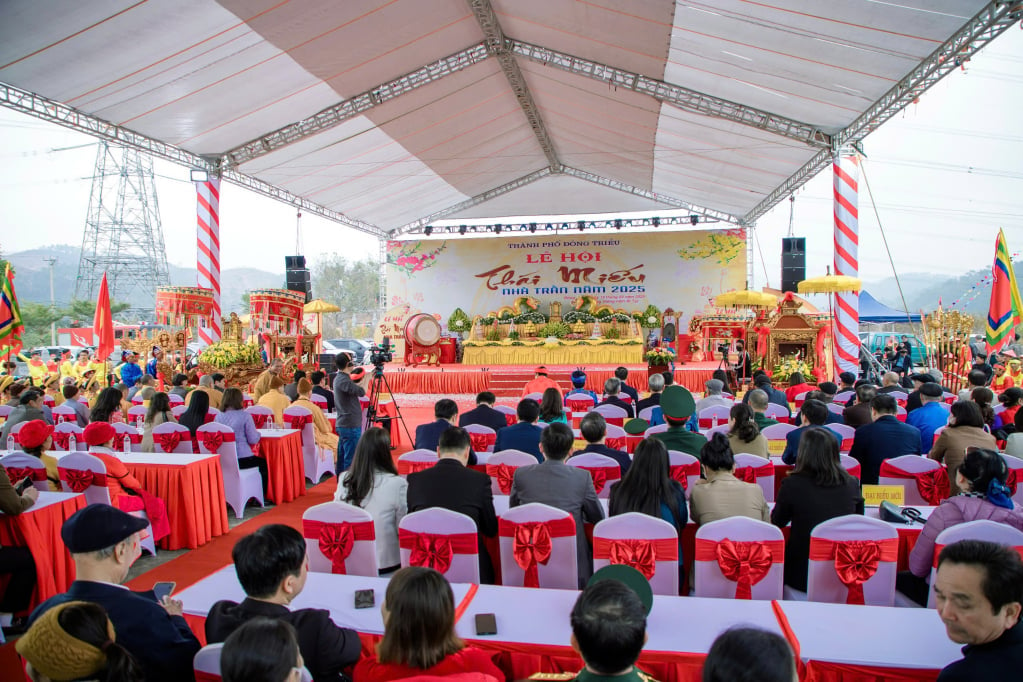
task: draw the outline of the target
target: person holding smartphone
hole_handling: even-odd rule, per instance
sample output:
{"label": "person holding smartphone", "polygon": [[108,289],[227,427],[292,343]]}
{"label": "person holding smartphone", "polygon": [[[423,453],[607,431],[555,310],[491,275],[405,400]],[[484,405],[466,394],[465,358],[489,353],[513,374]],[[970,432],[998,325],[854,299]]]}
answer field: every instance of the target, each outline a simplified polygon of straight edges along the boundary
{"label": "person holding smartphone", "polygon": [[[9,575],[10,579],[0,598],[0,621],[3,625],[3,634],[8,635],[22,634],[27,624],[27,611],[36,582],[36,567],[29,548],[0,546],[0,575]],[[14,487],[4,468],[0,466],[0,511],[9,515],[17,515],[32,507],[38,498],[39,492],[30,483]]]}

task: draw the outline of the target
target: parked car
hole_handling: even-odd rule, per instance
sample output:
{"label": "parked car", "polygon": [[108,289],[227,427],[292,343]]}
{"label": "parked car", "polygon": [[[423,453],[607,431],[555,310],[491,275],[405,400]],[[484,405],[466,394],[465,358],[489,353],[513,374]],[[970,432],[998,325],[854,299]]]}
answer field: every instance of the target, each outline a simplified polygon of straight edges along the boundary
{"label": "parked car", "polygon": [[[890,339],[894,339],[895,343],[899,343],[904,334],[893,332],[861,332],[859,336],[862,345],[873,354],[883,349],[886,343]],[[916,335],[910,334],[905,335],[911,344],[912,350],[912,361],[914,366],[921,366],[926,364],[926,349],[923,343]]]}
{"label": "parked car", "polygon": [[359,364],[369,364],[371,353],[369,350],[372,346],[370,342],[360,339],[332,339],[323,341],[323,349],[325,353],[336,353],[342,351],[348,351]]}

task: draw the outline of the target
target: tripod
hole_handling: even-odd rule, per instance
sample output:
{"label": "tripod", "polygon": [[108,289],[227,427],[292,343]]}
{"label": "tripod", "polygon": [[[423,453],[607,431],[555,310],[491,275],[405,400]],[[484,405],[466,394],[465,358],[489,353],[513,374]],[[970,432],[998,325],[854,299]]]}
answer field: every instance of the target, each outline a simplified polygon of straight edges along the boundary
{"label": "tripod", "polygon": [[[366,422],[368,426],[379,425],[390,433],[390,427],[391,417],[378,417],[378,411],[380,393],[385,392],[391,395],[398,419],[410,443],[414,443],[415,439],[410,433],[396,400],[393,400],[393,395],[384,373],[382,364],[375,365],[369,389],[370,401],[366,413]],[[396,446],[392,444],[390,449],[395,450]]]}

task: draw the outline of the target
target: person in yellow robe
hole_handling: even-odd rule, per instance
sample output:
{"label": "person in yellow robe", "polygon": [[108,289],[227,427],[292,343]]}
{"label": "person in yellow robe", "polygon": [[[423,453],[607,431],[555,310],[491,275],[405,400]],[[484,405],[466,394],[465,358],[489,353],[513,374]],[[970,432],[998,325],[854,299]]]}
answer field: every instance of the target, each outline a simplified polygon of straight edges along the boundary
{"label": "person in yellow robe", "polygon": [[61,378],[68,377],[76,377],[74,363],[72,360],[70,351],[64,351],[61,358],[61,362],[59,366],[59,373]]}
{"label": "person in yellow robe", "polygon": [[39,350],[31,351],[29,358],[19,353],[18,357],[26,363],[30,377],[34,386],[42,386],[49,373],[45,362],[41,358],[41,354]]}
{"label": "person in yellow robe", "polygon": [[57,374],[51,374],[44,382],[44,390],[45,394],[53,398],[54,402],[54,406],[60,406],[65,401],[61,390],[61,380]]}
{"label": "person in yellow robe", "polygon": [[262,395],[256,404],[262,406],[270,408],[274,414],[274,421],[279,425],[283,425],[283,411],[291,405],[291,401],[283,392],[283,388],[285,384],[284,380],[277,376],[272,376],[270,380],[268,392]]}
{"label": "person in yellow robe", "polygon": [[1021,360],[1014,358],[1007,361],[1008,368],[1006,373],[1013,381],[1013,386],[1018,387],[1023,386],[1023,368],[1021,368]]}
{"label": "person in yellow robe", "polygon": [[336,453],[338,445],[338,437],[331,427],[321,408],[311,401],[312,385],[307,379],[303,378],[297,384],[298,397],[291,405],[307,408],[311,413],[313,420],[313,428],[316,445]]}
{"label": "person in yellow robe", "polygon": [[90,360],[89,350],[83,350],[78,352],[73,368],[73,375],[80,383],[85,377],[86,372],[94,369]]}

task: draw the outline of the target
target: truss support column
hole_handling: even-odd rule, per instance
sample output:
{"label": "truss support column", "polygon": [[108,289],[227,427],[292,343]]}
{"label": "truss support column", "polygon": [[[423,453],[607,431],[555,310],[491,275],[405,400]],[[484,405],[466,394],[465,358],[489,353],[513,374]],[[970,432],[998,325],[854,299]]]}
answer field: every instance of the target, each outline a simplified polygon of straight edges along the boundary
{"label": "truss support column", "polygon": [[[833,159],[834,181],[834,266],[836,275],[858,277],[858,244],[859,240],[858,221],[858,187],[859,171],[858,158],[852,149],[840,149]],[[836,372],[849,371],[857,374],[859,368],[858,305],[858,292],[840,292],[835,295],[833,334]]]}
{"label": "truss support column", "polygon": [[379,324],[388,308],[387,295],[387,246],[388,240],[382,237],[379,240],[379,276],[378,305],[377,307],[378,311],[376,323]]}
{"label": "truss support column", "polygon": [[213,290],[213,300],[212,323],[210,327],[198,326],[199,341],[205,346],[221,341],[221,307],[219,213],[220,178],[211,175],[207,181],[195,182],[197,197],[197,283],[199,287],[207,288]]}
{"label": "truss support column", "polygon": [[741,224],[745,231],[746,238],[745,242],[746,248],[746,266],[747,272],[746,277],[747,287],[750,289],[756,289],[755,282],[754,237],[755,223],[750,224]]}

